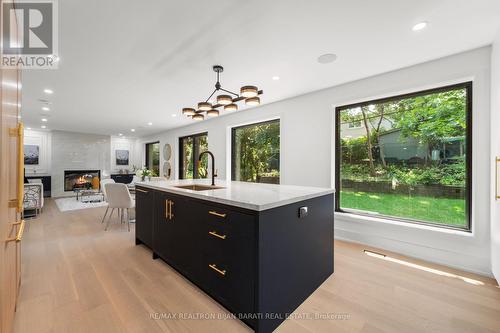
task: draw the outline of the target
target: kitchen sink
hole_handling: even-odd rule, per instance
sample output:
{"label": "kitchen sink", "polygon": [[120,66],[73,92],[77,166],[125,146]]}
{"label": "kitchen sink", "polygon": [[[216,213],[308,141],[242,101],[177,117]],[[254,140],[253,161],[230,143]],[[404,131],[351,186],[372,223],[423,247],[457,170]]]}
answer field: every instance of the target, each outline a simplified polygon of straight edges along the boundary
{"label": "kitchen sink", "polygon": [[196,191],[202,191],[219,189],[223,189],[224,187],[215,186],[207,185],[202,185],[195,184],[191,185],[182,185],[174,186],[174,187],[182,189],[186,189]]}

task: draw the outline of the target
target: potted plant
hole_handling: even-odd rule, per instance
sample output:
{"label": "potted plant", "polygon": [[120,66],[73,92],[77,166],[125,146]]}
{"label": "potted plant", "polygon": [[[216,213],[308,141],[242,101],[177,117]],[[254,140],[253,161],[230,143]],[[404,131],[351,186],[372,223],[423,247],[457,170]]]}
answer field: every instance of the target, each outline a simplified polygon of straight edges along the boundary
{"label": "potted plant", "polygon": [[143,169],[138,169],[136,173],[137,176],[141,178],[141,181],[145,181],[147,176],[149,181],[150,179],[151,181],[152,171],[148,169],[145,167],[141,168]]}

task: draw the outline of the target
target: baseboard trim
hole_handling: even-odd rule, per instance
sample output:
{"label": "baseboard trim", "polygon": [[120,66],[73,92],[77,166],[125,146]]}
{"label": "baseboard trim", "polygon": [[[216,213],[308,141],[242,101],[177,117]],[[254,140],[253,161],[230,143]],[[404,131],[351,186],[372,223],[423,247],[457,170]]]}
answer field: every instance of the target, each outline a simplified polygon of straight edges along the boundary
{"label": "baseboard trim", "polygon": [[440,249],[435,249],[420,245],[380,236],[368,235],[353,231],[335,228],[335,239],[373,247],[382,249],[410,257],[415,259],[422,260],[471,273],[478,274],[487,277],[493,278],[492,272],[484,270],[478,266],[478,258],[471,256],[466,256],[460,254],[462,262],[466,262],[466,264],[461,264],[456,260],[457,254],[453,252]]}

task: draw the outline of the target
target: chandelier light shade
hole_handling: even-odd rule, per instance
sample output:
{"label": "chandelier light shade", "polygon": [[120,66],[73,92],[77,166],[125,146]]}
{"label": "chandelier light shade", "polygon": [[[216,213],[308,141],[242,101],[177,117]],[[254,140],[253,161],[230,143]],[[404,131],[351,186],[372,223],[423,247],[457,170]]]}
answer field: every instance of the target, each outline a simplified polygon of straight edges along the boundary
{"label": "chandelier light shade", "polygon": [[246,98],[251,97],[256,97],[258,94],[258,88],[255,86],[243,86],[240,90],[241,97],[242,96]]}
{"label": "chandelier light shade", "polygon": [[227,111],[237,111],[238,109],[238,105],[233,103],[234,104],[231,104],[224,106],[224,110]]}
{"label": "chandelier light shade", "polygon": [[202,102],[198,103],[198,109],[203,111],[207,111],[212,109],[212,104],[208,102]]}
{"label": "chandelier light shade", "polygon": [[214,117],[219,116],[219,111],[214,109],[209,110],[207,112],[207,116],[210,117]]}
{"label": "chandelier light shade", "polygon": [[196,114],[195,109],[191,108],[183,108],[182,110],[182,114],[188,116],[192,116]]}
{"label": "chandelier light shade", "polygon": [[217,103],[223,105],[228,105],[232,103],[232,97],[229,95],[221,95],[217,96]]}
{"label": "chandelier light shade", "polygon": [[193,121],[194,120],[198,120],[199,121],[204,120],[204,115],[199,113],[192,116]]}
{"label": "chandelier light shade", "polygon": [[260,105],[260,98],[258,97],[252,97],[245,99],[245,104],[251,106],[255,106]]}
{"label": "chandelier light shade", "polygon": [[[240,88],[240,95],[229,90],[223,89],[220,80],[220,74],[224,70],[222,66],[218,65],[214,65],[213,70],[216,74],[216,78],[215,89],[205,101],[197,103],[197,108],[187,107],[182,109],[182,114],[191,118],[191,119],[200,121],[205,119],[205,115],[208,117],[215,117],[220,115],[220,111],[216,109],[223,107],[225,111],[237,111],[238,107],[237,103],[244,100],[246,105],[255,106],[260,104],[260,99],[258,96],[263,94],[263,91],[252,85],[246,85]],[[212,106],[211,99],[216,96],[216,104]]]}

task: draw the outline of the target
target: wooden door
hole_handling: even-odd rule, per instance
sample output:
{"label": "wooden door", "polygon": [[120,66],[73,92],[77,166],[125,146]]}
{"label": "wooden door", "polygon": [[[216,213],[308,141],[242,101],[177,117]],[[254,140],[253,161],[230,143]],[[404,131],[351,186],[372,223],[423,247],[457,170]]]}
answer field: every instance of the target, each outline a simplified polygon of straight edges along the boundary
{"label": "wooden door", "polygon": [[[19,238],[25,225],[20,222],[20,212],[22,208],[22,197],[23,183],[19,181],[23,173],[23,161],[20,157],[22,153],[22,127],[19,119],[21,98],[20,71],[15,69],[0,69],[0,333],[10,333],[12,329],[20,279],[21,262]],[[2,9],[4,0],[0,0],[0,4]]]}

